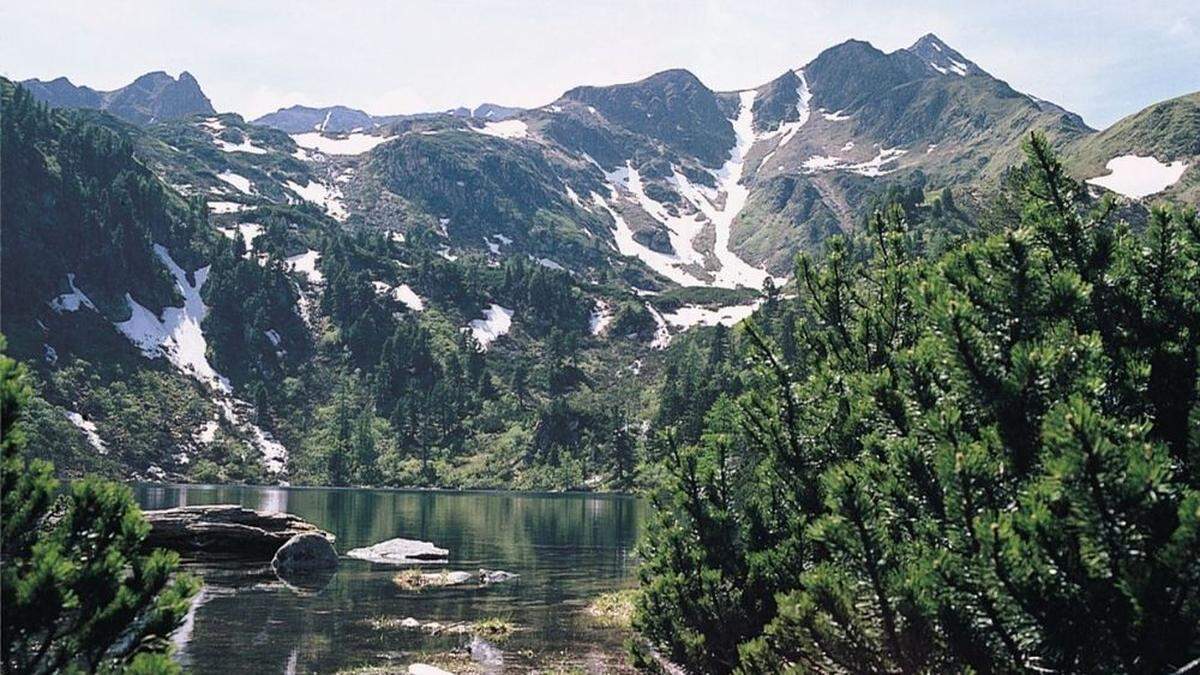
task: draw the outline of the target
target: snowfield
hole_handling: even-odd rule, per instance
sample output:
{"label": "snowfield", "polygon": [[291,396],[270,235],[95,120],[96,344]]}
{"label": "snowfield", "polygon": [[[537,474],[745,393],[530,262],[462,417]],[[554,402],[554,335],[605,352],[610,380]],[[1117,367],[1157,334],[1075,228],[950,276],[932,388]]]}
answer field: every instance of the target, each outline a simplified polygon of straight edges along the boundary
{"label": "snowfield", "polygon": [[284,184],[303,199],[309,202],[321,207],[334,219],[343,222],[349,217],[348,211],[342,202],[342,193],[338,188],[329,186],[316,181],[310,181],[307,185],[303,186],[293,181],[289,180]]}
{"label": "snowfield", "polygon": [[397,301],[405,305],[410,309],[414,311],[423,311],[425,307],[423,299],[413,291],[411,287],[405,284],[394,287],[380,281],[371,282],[376,292],[381,295],[390,295]]}
{"label": "snowfield", "polygon": [[484,318],[471,321],[468,328],[481,347],[486,350],[494,340],[506,334],[511,330],[513,310],[505,308],[493,302],[484,312]]}
{"label": "snowfield", "polygon": [[[290,136],[298,146],[330,155],[360,155],[393,138],[359,133],[353,133],[343,138],[330,138],[319,132],[308,132],[300,134],[294,134]],[[308,159],[307,155],[301,159]]]}
{"label": "snowfield", "polygon": [[[252,441],[262,454],[268,471],[279,473],[286,469],[287,449],[267,432],[251,421],[250,412],[254,409],[249,404],[233,397],[230,382],[215,370],[207,358],[207,342],[201,327],[208,310],[200,296],[200,291],[206,281],[210,267],[206,266],[193,272],[194,284],[188,282],[187,273],[177,265],[165,247],[156,243],[153,250],[167,268],[184,298],[184,307],[165,307],[160,318],[126,294],[126,301],[131,311],[130,319],[113,325],[139,348],[148,359],[166,357],[173,366],[211,388],[213,396],[213,403],[219,407],[228,421],[249,435]],[[195,437],[201,442],[211,442],[215,437],[216,425],[206,424]],[[177,458],[182,464],[188,461],[187,455],[182,453]]]}
{"label": "snowfield", "polygon": [[724,205],[718,210],[710,201],[708,210],[701,204],[701,208],[715,225],[715,235],[714,253],[721,266],[712,285],[730,288],[741,286],[760,289],[769,275],[766,271],[748,264],[729,248],[732,223],[747,201],[749,189],[741,183],[745,167],[745,158],[755,139],[752,109],[756,94],[753,90],[740,92],[741,107],[737,118],[733,120],[736,142],[728,160],[716,174],[718,190],[725,193]]}
{"label": "snowfield", "polygon": [[236,173],[227,171],[217,174],[217,178],[233,187],[243,193],[250,195],[254,194],[251,181]]}
{"label": "snowfield", "polygon": [[1152,157],[1143,157],[1135,155],[1125,155],[1109,160],[1106,165],[1109,174],[1085,180],[1087,183],[1099,186],[1133,199],[1140,199],[1162,191],[1176,183],[1187,169],[1188,165],[1179,159],[1167,165]]}
{"label": "snowfield", "polygon": [[266,154],[268,150],[255,145],[248,137],[243,137],[242,143],[236,144],[214,137],[214,141],[220,150],[227,153],[240,152],[251,154]]}
{"label": "snowfield", "polygon": [[263,225],[256,223],[240,223],[233,227],[218,227],[217,229],[225,236],[230,239],[240,236],[245,243],[247,248],[246,257],[251,257],[254,247],[254,241],[263,234],[264,230]]}
{"label": "snowfield", "polygon": [[472,130],[483,134],[508,139],[519,139],[527,137],[528,127],[524,121],[512,119],[496,122],[487,122],[483,127],[468,127]]}
{"label": "snowfield", "polygon": [[286,262],[290,270],[304,274],[309,282],[315,285],[322,284],[324,279],[323,275],[317,267],[317,263],[320,257],[320,252],[310,249],[304,253],[286,258]]}
{"label": "snowfield", "polygon": [[[674,187],[693,207],[695,211],[681,210],[674,214],[646,194],[640,174],[630,163],[607,172],[589,157],[584,157],[602,169],[612,195],[608,201],[593,191],[592,202],[608,212],[614,221],[613,237],[619,252],[639,259],[657,272],[680,285],[760,288],[770,274],[749,264],[728,248],[733,220],[745,205],[750,190],[742,184],[746,154],[755,141],[752,109],[755,91],[742,92],[738,117],[732,120],[736,141],[729,158],[719,170],[712,172],[717,184],[716,189],[694,184],[676,169],[670,180]],[[621,200],[632,202],[667,228],[674,253],[666,254],[655,251],[635,240],[631,229],[613,204]],[[686,268],[703,267],[706,257],[695,249],[693,242],[708,223],[712,223],[715,231],[714,255],[719,265],[711,280],[701,279]],[[803,108],[799,125],[807,121],[807,97],[803,91],[797,91]]]}
{"label": "snowfield", "polygon": [[688,328],[699,325],[712,326],[719,324],[731,327],[749,316],[760,306],[761,300],[745,305],[736,305],[723,307],[716,309],[710,309],[695,305],[688,305],[680,308],[673,312],[664,315],[665,320],[672,325],[684,328]]}
{"label": "snowfield", "polygon": [[201,328],[207,309],[200,297],[200,290],[207,278],[209,266],[194,271],[195,285],[189,284],[186,273],[175,262],[163,246],[155,244],[155,252],[171,273],[185,301],[183,308],[167,306],[160,317],[138,303],[127,293],[126,300],[131,311],[131,318],[116,325],[117,329],[135,344],[149,358],[165,357],[180,370],[190,374],[222,394],[229,394],[232,390],[228,380],[216,372],[206,357],[207,343]]}
{"label": "snowfield", "polygon": [[805,160],[801,165],[806,173],[815,173],[824,171],[843,170],[869,177],[879,177],[895,171],[898,167],[884,168],[895,163],[908,151],[900,148],[880,148],[876,156],[869,160],[858,163],[852,163],[842,158],[836,157],[816,155]]}

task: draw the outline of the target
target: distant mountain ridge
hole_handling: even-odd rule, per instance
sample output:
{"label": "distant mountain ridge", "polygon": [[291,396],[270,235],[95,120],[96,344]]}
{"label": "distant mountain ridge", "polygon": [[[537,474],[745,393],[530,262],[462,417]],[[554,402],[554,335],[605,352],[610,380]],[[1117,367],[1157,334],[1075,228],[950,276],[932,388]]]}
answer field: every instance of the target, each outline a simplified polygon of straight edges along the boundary
{"label": "distant mountain ridge", "polygon": [[34,79],[26,80],[21,83],[35,99],[51,106],[102,110],[126,121],[138,124],[145,124],[199,114],[212,114],[216,111],[193,76],[184,70],[177,79],[160,70],[140,76],[128,85],[112,91],[98,91],[86,86],[76,86],[64,76],[48,81]]}
{"label": "distant mountain ridge", "polygon": [[327,133],[349,133],[357,131],[367,131],[405,120],[420,119],[442,115],[498,121],[507,119],[521,112],[520,108],[509,107],[485,103],[473,109],[462,107],[440,112],[388,115],[373,115],[362,110],[339,105],[323,107],[295,105],[272,112],[253,120],[253,124],[265,126],[289,133],[302,133],[316,131]]}

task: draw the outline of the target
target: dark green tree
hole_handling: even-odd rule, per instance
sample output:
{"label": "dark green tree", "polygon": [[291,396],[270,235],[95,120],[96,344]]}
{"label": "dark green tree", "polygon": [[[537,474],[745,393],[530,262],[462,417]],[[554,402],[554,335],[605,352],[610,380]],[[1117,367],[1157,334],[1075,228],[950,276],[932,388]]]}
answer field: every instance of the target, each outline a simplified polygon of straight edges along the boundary
{"label": "dark green tree", "polygon": [[698,444],[667,447],[669,478],[643,551],[643,589],[634,625],[672,658],[698,671],[896,673],[1049,671],[1080,673],[1172,672],[1200,658],[1200,434],[1196,430],[1200,412],[1200,229],[1194,212],[1155,209],[1144,232],[1111,221],[1111,202],[1092,203],[1038,135],[1027,143],[1027,163],[1011,174],[1015,220],[928,260],[903,208],[875,214],[862,241],[831,241],[821,263],[802,258],[797,268],[796,356],[786,360],[768,330],[747,327],[742,352],[756,361],[743,394],[714,405]]}
{"label": "dark green tree", "polygon": [[179,672],[169,657],[169,635],[181,622],[200,583],[195,578],[178,573],[178,556],[172,552],[144,552],[142,544],[149,528],[125,486],[92,478],[77,481],[61,494],[50,463],[23,457],[22,411],[32,396],[23,367],[0,353],[0,437],[3,556],[0,560],[0,600],[2,604],[0,662],[7,673],[85,672]]}

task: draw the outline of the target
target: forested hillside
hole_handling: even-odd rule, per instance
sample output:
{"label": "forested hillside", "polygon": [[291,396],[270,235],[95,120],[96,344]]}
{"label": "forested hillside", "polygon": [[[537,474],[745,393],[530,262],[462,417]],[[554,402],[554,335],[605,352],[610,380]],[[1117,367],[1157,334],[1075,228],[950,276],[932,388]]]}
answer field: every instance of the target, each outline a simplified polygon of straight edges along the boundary
{"label": "forested hillside", "polygon": [[661,654],[695,672],[1029,672],[1114,673],[1177,672],[1200,656],[1200,236],[1195,210],[1158,207],[1142,229],[1114,217],[1111,198],[1096,199],[1069,177],[1043,137],[1032,137],[1024,165],[1009,171],[984,228],[938,254],[930,250],[899,208],[880,210],[860,235],[832,240],[823,259],[802,257],[796,266],[797,297],[774,300],[732,335],[718,334],[669,363],[656,449],[664,460],[654,524],[644,542],[635,627]]}
{"label": "forested hillside", "polygon": [[444,256],[437,237],[395,237],[385,232],[347,231],[325,213],[304,204],[258,205],[214,221],[201,201],[186,199],[154,176],[138,158],[165,162],[160,143],[136,129],[87,112],[47,110],[20,88],[4,82],[4,329],[13,354],[33,364],[39,396],[30,406],[31,444],[69,474],[90,470],[117,476],[211,481],[550,488],[629,488],[632,484],[643,397],[654,366],[640,363],[658,326],[635,294],[518,256],[498,263],[482,256]]}

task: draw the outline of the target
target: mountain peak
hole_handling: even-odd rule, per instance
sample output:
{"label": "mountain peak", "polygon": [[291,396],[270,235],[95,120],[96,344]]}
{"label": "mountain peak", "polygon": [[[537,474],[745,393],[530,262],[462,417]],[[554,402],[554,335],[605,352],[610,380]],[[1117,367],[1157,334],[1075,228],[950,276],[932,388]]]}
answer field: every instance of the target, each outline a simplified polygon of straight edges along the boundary
{"label": "mountain peak", "polygon": [[950,47],[946,43],[933,33],[927,33],[905,50],[919,57],[933,70],[943,75],[954,75],[964,77],[971,75],[986,75],[987,73],[957,51]]}
{"label": "mountain peak", "polygon": [[185,71],[177,79],[159,69],[143,74],[127,86],[107,92],[100,92],[85,86],[76,86],[64,76],[47,82],[34,79],[22,83],[36,99],[53,107],[99,109],[138,125],[196,114],[212,114],[215,110],[193,76]]}

